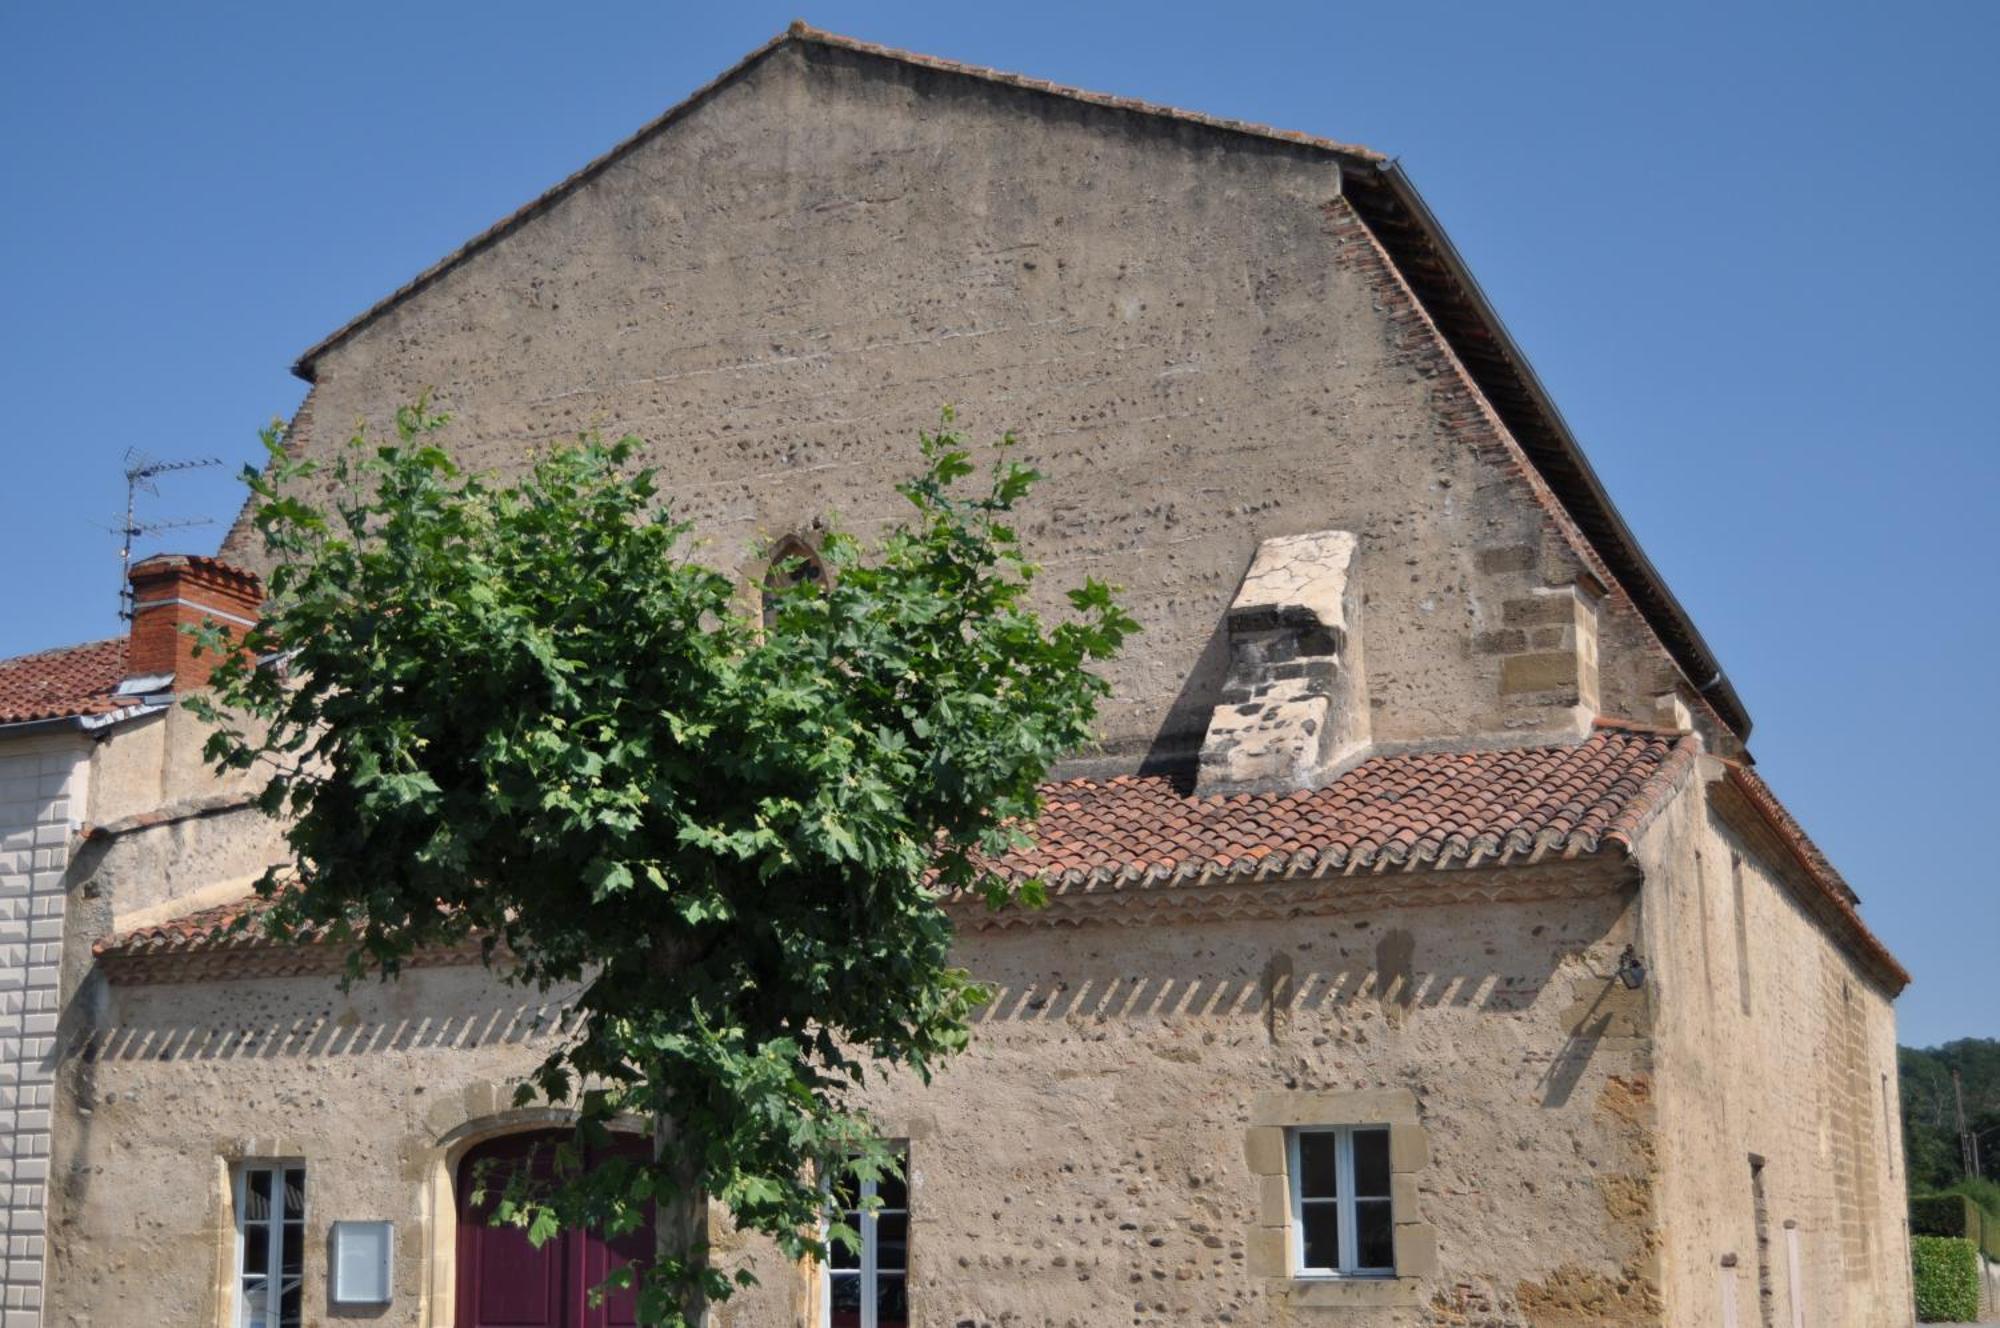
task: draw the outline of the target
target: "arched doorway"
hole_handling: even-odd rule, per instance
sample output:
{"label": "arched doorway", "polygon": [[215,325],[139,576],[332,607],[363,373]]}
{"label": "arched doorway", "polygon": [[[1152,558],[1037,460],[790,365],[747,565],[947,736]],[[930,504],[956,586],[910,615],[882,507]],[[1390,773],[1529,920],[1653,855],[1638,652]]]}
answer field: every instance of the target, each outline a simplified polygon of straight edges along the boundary
{"label": "arched doorway", "polygon": [[[599,1305],[591,1305],[589,1291],[618,1267],[651,1254],[655,1240],[651,1225],[612,1241],[595,1232],[565,1231],[536,1250],[519,1228],[490,1226],[489,1215],[508,1166],[533,1161],[538,1173],[550,1169],[554,1145],[570,1136],[567,1131],[537,1131],[503,1136],[473,1147],[460,1161],[455,1178],[457,1211],[456,1328],[629,1328],[636,1323],[633,1291],[610,1292]],[[471,1196],[478,1184],[477,1167],[492,1162],[485,1204],[473,1205]],[[637,1135],[623,1137],[614,1147],[621,1153],[643,1154],[650,1144]]]}

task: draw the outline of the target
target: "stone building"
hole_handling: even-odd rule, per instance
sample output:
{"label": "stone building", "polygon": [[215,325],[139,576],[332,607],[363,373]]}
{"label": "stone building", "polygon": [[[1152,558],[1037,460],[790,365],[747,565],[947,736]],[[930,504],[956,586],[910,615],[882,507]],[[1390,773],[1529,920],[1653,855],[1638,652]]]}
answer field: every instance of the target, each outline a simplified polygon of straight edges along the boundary
{"label": "stone building", "polygon": [[[908,1172],[852,1270],[793,1267],[719,1230],[723,1251],[763,1280],[714,1315],[724,1325],[1496,1324],[1873,1325],[1910,1322],[1891,1003],[1908,978],[1859,919],[1856,896],[1753,770],[1745,705],[1616,512],[1558,413],[1404,175],[1376,152],[872,47],[797,26],[306,353],[292,447],[321,453],[429,389],[470,464],[508,473],[530,449],[589,427],[639,434],[679,509],[754,588],[771,549],[835,516],[864,533],[891,518],[913,435],[949,400],[974,427],[1015,429],[1048,481],[1023,531],[1057,587],[1091,575],[1119,584],[1147,632],[1114,668],[1102,739],[1053,785],[1035,848],[1005,865],[1051,882],[1047,910],[993,914],[956,903],[964,963],[998,990],[969,1051],[931,1086],[884,1081],[868,1104],[907,1151]],[[199,764],[196,721],[165,703],[203,680],[191,661],[148,653],[155,614],[252,613],[262,551],[240,523],[220,555],[146,563],[133,638],[0,664],[0,884],[5,890],[4,1060],[13,1137],[6,1323],[127,1324],[616,1324],[580,1287],[619,1252],[579,1237],[533,1253],[477,1222],[466,1167],[558,1122],[508,1106],[559,1014],[454,953],[343,995],[329,950],[212,937],[280,847],[270,824]]]}

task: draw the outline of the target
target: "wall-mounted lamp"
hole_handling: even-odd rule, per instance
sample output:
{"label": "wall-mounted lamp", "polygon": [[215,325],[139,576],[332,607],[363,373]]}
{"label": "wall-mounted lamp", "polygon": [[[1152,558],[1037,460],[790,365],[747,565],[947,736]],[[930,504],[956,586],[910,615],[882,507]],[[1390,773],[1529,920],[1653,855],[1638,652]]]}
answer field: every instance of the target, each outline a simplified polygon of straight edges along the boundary
{"label": "wall-mounted lamp", "polygon": [[1636,990],[1642,987],[1646,981],[1647,971],[1644,964],[1638,957],[1633,946],[1628,944],[1624,949],[1619,959],[1616,974],[1618,981],[1628,990]]}

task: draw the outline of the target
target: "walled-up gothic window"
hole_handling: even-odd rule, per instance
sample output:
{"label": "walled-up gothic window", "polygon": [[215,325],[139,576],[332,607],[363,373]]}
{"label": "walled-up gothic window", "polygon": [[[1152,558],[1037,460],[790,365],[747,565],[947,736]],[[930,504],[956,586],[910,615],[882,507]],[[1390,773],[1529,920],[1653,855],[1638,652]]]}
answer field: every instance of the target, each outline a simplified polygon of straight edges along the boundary
{"label": "walled-up gothic window", "polygon": [[878,1179],[845,1178],[834,1190],[830,1206],[832,1218],[859,1233],[858,1247],[850,1248],[839,1242],[830,1242],[822,1300],[821,1328],[907,1328],[909,1321],[908,1280],[909,1195],[905,1176],[884,1175]]}

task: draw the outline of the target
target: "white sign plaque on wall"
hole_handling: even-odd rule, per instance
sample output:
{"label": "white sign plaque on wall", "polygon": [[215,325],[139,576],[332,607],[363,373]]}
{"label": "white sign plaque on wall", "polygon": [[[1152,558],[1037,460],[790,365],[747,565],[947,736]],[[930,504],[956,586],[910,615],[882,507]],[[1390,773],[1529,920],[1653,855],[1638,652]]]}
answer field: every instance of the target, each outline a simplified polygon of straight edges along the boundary
{"label": "white sign plaque on wall", "polygon": [[332,1298],[336,1303],[354,1305],[385,1305],[391,1302],[391,1270],[393,1255],[393,1224],[388,1221],[335,1221],[331,1229],[332,1259]]}

